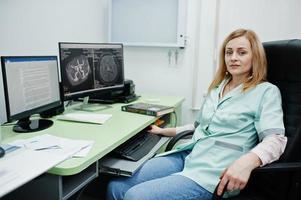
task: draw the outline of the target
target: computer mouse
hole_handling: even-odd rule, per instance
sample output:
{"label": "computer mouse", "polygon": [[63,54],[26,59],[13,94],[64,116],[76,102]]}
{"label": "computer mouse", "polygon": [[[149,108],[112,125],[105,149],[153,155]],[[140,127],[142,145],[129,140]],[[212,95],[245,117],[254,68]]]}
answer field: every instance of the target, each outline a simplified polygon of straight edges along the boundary
{"label": "computer mouse", "polygon": [[5,155],[5,151],[1,146],[0,148],[0,158],[4,156]]}

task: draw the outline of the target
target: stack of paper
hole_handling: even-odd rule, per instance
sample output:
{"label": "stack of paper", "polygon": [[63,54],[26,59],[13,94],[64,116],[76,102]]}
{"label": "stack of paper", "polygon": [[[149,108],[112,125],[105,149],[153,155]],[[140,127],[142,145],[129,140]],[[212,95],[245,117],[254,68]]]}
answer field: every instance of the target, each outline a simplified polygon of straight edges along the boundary
{"label": "stack of paper", "polygon": [[77,112],[73,113],[69,113],[57,116],[57,119],[62,120],[72,121],[81,122],[89,123],[102,124],[109,119],[112,115],[110,114],[100,114],[86,113]]}
{"label": "stack of paper", "polygon": [[70,152],[74,152],[72,157],[82,157],[86,156],[93,145],[95,141],[85,140],[77,140],[59,137],[47,134],[39,136],[37,136],[32,138],[26,139],[17,140],[9,144],[12,145],[22,147],[38,151],[42,150],[46,151],[50,151],[54,153],[61,153],[70,154]]}

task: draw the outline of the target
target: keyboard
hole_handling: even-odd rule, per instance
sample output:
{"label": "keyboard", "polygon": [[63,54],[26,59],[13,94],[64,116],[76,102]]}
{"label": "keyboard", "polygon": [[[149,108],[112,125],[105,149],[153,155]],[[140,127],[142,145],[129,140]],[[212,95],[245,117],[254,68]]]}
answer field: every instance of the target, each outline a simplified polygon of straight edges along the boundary
{"label": "keyboard", "polygon": [[147,154],[148,154],[151,149],[156,145],[161,138],[161,136],[149,133],[147,131],[143,131],[143,132],[135,136],[128,141],[123,144],[113,151],[113,155],[114,154],[121,158],[133,161],[137,161],[139,160]]}

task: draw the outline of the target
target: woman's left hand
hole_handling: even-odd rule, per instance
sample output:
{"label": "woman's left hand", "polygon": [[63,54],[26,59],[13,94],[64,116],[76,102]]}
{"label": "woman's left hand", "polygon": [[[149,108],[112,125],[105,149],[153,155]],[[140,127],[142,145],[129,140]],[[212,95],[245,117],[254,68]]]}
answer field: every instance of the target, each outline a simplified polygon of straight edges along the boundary
{"label": "woman's left hand", "polygon": [[245,187],[249,179],[251,173],[253,169],[261,165],[261,161],[257,155],[251,152],[248,153],[242,156],[234,162],[227,168],[222,172],[220,179],[221,179],[217,192],[218,195],[221,195],[223,190],[227,183],[228,183],[227,187],[227,191],[241,190]]}

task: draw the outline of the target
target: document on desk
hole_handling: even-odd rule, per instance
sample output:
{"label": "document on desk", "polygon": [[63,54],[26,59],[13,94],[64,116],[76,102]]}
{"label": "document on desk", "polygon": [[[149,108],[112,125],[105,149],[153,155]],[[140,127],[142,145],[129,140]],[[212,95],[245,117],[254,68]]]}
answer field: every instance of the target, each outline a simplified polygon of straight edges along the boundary
{"label": "document on desk", "polygon": [[74,152],[72,156],[73,157],[85,157],[88,153],[94,143],[94,141],[88,140],[78,140],[60,137],[52,135],[46,134],[43,135],[34,137],[33,138],[17,140],[9,144],[25,148],[38,151],[48,151],[49,153],[60,154],[70,154],[70,152]]}
{"label": "document on desk", "polygon": [[34,150],[39,150],[55,148],[60,148],[59,146],[59,142],[56,137],[53,137],[47,134],[46,135],[38,136],[32,138],[26,139],[22,139],[14,141],[8,144],[12,145],[27,148]]}
{"label": "document on desk", "polygon": [[94,143],[94,141],[90,140],[77,140],[64,138],[60,138],[60,146],[64,148],[71,149],[75,147],[77,147],[79,150],[71,157],[84,157],[88,154]]}
{"label": "document on desk", "polygon": [[0,167],[0,188],[4,185],[11,181],[12,181],[19,176],[18,173],[19,172],[15,173],[12,170],[3,168],[4,167]]}
{"label": "document on desk", "polygon": [[85,113],[81,112],[75,112],[73,113],[68,113],[61,115],[57,116],[56,118],[60,120],[72,121],[79,122],[89,123],[98,124],[104,124],[108,119],[112,117],[112,115],[110,114]]}

